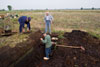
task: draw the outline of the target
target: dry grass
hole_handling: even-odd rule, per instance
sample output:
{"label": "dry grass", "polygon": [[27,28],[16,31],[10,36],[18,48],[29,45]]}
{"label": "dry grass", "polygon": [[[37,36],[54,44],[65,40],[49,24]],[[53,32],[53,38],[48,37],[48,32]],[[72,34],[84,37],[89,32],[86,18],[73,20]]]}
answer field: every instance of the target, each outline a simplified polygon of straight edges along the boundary
{"label": "dry grass", "polygon": [[16,44],[27,40],[28,36],[29,35],[23,34],[13,34],[15,35],[4,37],[0,37],[0,48],[6,46],[10,46],[12,48],[16,46]]}
{"label": "dry grass", "polygon": [[[54,20],[52,26],[52,32],[53,30],[57,31],[55,30],[59,31],[63,30],[61,31],[68,31],[68,32],[74,29],[75,30],[83,30],[89,32],[93,32],[97,34],[100,34],[100,19],[99,21],[100,15],[100,11],[59,11],[61,12],[57,11],[51,11],[52,16],[53,14]],[[37,28],[44,29],[45,25],[43,18],[44,18],[44,12],[27,12],[26,15],[31,16],[33,18],[31,22],[33,28]]]}
{"label": "dry grass", "polygon": [[[78,29],[79,30],[83,30],[88,32],[92,32],[98,34],[100,34],[100,19],[99,21],[100,17],[100,10],[50,10],[50,13],[53,15],[54,19],[52,26],[52,31],[57,31],[55,30],[59,31],[63,30],[61,31],[68,31],[68,32],[74,29],[74,30]],[[31,25],[33,29],[37,29],[38,28],[44,30],[45,26],[44,19],[44,15],[46,11],[40,10],[37,10],[33,11],[13,11],[9,13],[13,13],[11,14],[15,13],[19,14],[19,16],[25,15],[28,16],[32,17]],[[15,28],[18,32],[18,22],[15,26]],[[17,22],[17,20],[13,20],[13,22]],[[1,13],[8,13],[6,12],[0,12]]]}
{"label": "dry grass", "polygon": [[[50,13],[53,15],[54,19],[52,25],[52,32],[60,31],[69,32],[73,30],[81,30],[89,32],[89,33],[98,37],[100,37],[100,10],[91,10],[93,11],[87,10],[81,10],[83,11],[79,10],[50,10]],[[39,29],[43,30],[44,31],[45,26],[44,19],[44,15],[46,11],[40,10],[36,10],[38,11],[13,11],[9,13],[15,13],[19,14],[19,16],[25,15],[28,16],[32,17],[31,25],[32,29],[32,31],[36,29],[36,30]],[[13,48],[18,41],[19,42],[27,37],[27,35],[23,35],[19,36],[18,34],[15,35],[8,38],[1,38],[0,39],[1,43],[0,41],[1,46],[8,45],[12,46]],[[18,19],[13,19],[12,22],[14,23],[13,28],[13,30],[18,32],[19,25],[17,20],[19,19],[17,18]],[[8,12],[4,11],[6,12],[0,12],[0,14],[5,14]],[[4,39],[4,41],[2,40]],[[16,42],[14,42],[15,40]]]}

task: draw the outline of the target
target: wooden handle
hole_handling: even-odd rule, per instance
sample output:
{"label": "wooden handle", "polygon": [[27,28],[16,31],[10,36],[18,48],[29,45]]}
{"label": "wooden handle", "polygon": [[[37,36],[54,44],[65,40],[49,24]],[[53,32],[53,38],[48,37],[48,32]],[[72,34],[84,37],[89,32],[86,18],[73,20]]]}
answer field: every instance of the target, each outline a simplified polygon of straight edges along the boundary
{"label": "wooden handle", "polygon": [[79,46],[71,46],[59,45],[55,45],[61,47],[72,48],[82,48]]}
{"label": "wooden handle", "polygon": [[83,50],[84,52],[85,50],[86,49],[82,46],[71,46],[59,45],[55,45],[59,47],[71,48],[79,48]]}

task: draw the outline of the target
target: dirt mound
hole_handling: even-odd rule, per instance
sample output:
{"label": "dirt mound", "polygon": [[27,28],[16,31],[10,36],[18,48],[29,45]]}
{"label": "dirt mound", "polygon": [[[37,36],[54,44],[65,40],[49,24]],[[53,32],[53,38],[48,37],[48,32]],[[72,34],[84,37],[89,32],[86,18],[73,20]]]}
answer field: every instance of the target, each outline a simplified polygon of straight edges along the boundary
{"label": "dirt mound", "polygon": [[40,40],[39,40],[42,35],[40,31],[40,33],[34,33],[30,35],[30,40],[34,40],[32,41],[33,43],[31,44],[35,44],[33,46],[34,50],[28,55],[20,62],[15,66],[18,67],[100,67],[100,41],[98,38],[92,36],[85,32],[77,30],[73,30],[71,33],[67,33],[67,31],[64,35],[64,39],[62,39],[58,40],[64,42],[63,45],[69,45],[78,46],[82,46],[87,50],[83,51],[80,49],[67,48],[61,47],[57,47],[56,50],[53,51],[55,51],[54,54],[49,61],[45,61],[43,60],[44,54],[44,46],[41,42]]}

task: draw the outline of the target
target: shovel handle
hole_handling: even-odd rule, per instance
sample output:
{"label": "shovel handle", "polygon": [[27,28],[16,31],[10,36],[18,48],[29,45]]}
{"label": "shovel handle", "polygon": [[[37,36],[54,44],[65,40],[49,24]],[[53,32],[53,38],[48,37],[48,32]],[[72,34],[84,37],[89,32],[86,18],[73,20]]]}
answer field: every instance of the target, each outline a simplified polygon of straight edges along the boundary
{"label": "shovel handle", "polygon": [[84,52],[85,50],[86,49],[82,46],[70,46],[60,45],[56,45],[56,46],[68,48],[74,48],[78,49],[79,48],[83,50]]}
{"label": "shovel handle", "polygon": [[82,47],[76,46],[71,46],[59,45],[55,45],[61,47],[72,48],[80,48]]}

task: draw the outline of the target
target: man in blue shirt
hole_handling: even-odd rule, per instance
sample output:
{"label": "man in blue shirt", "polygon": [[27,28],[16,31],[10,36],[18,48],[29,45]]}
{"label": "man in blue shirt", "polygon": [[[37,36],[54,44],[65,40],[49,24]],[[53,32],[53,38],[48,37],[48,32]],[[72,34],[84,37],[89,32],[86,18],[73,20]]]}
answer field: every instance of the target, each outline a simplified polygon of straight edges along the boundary
{"label": "man in blue shirt", "polygon": [[[24,24],[27,24],[28,31],[30,31],[30,24],[31,18],[26,16],[21,16],[18,20],[20,25],[19,28],[19,32],[21,33],[25,31],[24,28]],[[22,30],[23,30],[23,31],[22,32]]]}

